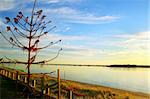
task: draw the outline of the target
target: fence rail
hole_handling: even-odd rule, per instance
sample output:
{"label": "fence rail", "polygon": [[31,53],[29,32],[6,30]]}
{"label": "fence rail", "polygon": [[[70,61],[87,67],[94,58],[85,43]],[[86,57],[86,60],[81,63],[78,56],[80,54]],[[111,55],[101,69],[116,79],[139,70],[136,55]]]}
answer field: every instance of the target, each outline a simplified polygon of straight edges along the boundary
{"label": "fence rail", "polygon": [[[65,89],[61,89],[60,80],[60,71],[58,68],[57,72],[58,78],[57,76],[57,81],[51,84],[47,83],[44,82],[46,82],[44,78],[47,75],[43,74],[40,78],[38,77],[32,77],[32,75],[39,75],[39,73],[35,74],[31,74],[31,78],[28,86],[27,79],[27,73],[22,72],[17,70],[10,70],[6,68],[1,68],[0,66],[0,75],[1,75],[12,80],[18,81],[16,82],[26,86],[33,91],[33,93],[37,95],[37,93],[42,95],[43,96],[47,96],[48,99],[64,99],[65,96],[65,99],[75,99],[75,97],[79,97],[76,99],[84,99],[84,94],[83,96],[79,95],[73,91],[71,90]],[[67,95],[61,95],[62,92],[63,94],[63,92]]]}
{"label": "fence rail", "polygon": [[[57,73],[58,78],[51,79],[53,77],[48,77],[48,75],[45,75],[48,73],[35,73],[30,75],[30,81],[28,85],[27,78],[27,73],[12,69],[0,67],[0,75],[15,81],[15,82],[25,86],[36,96],[45,97],[41,99],[127,99],[130,97],[126,96],[120,97],[120,95],[110,91],[111,90],[100,90],[98,94],[93,96],[81,93],[78,93],[80,92],[71,88],[73,87],[66,88],[68,87],[61,86],[63,82],[60,82],[63,80],[60,80],[60,71],[58,68]],[[48,79],[46,78],[50,78]]]}

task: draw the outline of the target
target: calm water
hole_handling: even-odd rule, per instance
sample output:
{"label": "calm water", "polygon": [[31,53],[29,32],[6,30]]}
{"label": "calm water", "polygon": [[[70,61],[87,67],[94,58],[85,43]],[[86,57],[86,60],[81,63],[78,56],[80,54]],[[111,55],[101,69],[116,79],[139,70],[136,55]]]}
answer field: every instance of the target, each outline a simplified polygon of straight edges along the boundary
{"label": "calm water", "polygon": [[[125,89],[127,90],[139,92],[150,93],[150,68],[119,68],[101,67],[95,67],[77,66],[61,66],[43,65],[42,67],[38,65],[32,65],[31,70],[32,72],[37,73],[43,73],[47,72],[56,71],[59,67],[61,74],[61,78],[71,80],[88,83],[93,84],[108,86],[121,89]],[[16,67],[11,65],[8,66],[10,67],[20,69],[25,69],[25,64],[24,66],[18,65]],[[54,73],[50,75],[52,76],[56,76],[57,73]]]}

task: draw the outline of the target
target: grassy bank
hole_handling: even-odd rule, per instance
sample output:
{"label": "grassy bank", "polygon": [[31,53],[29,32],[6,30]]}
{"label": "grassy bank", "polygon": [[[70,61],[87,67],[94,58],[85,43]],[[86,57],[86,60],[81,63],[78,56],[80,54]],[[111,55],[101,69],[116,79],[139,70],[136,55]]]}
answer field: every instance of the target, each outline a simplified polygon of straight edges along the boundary
{"label": "grassy bank", "polygon": [[80,93],[81,93],[91,96],[96,96],[100,98],[98,99],[113,99],[110,97],[115,97],[115,99],[150,99],[150,95],[148,94],[136,92],[134,92],[118,89],[109,87],[96,85],[88,84],[78,82],[70,81],[62,81],[62,84],[63,86],[71,88]]}
{"label": "grassy bank", "polygon": [[[96,85],[84,83],[68,80],[65,80],[61,79],[61,88],[67,90],[72,90],[72,91],[80,96],[81,95],[86,96],[95,97],[95,99],[150,99],[150,94],[143,93],[139,92],[133,92],[121,89],[113,88],[105,86]],[[58,80],[54,77],[51,77],[47,75],[44,77],[45,81],[49,82],[52,81],[50,82],[55,82]],[[43,75],[39,74],[40,75],[35,74],[34,76],[34,73],[32,77],[39,77]]]}

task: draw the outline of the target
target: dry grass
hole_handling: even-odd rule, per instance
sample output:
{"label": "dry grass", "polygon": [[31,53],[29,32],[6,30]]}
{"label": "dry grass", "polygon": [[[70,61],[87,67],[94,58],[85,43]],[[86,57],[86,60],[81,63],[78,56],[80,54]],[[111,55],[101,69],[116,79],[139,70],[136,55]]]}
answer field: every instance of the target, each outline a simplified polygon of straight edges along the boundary
{"label": "dry grass", "polygon": [[123,99],[150,99],[150,94],[141,93],[128,91],[114,88],[103,86],[88,84],[78,82],[66,80],[62,80],[61,84],[67,88],[68,88],[78,91],[78,92],[88,94],[86,95],[97,96],[101,94],[101,93],[110,95],[111,94],[115,95],[117,99],[120,99],[118,98]]}

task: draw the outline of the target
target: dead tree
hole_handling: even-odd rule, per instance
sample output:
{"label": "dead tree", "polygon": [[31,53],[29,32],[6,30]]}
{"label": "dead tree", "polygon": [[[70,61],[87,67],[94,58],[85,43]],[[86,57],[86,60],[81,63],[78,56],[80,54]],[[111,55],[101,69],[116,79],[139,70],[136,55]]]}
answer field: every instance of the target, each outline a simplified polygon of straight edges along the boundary
{"label": "dead tree", "polygon": [[[52,26],[47,28],[47,26],[51,24],[53,22],[51,21],[45,21],[46,15],[44,15],[42,14],[43,10],[41,10],[35,11],[36,0],[34,2],[34,3],[31,14],[31,16],[25,16],[22,11],[18,12],[18,13],[15,18],[5,17],[6,21],[6,24],[8,24],[8,26],[6,26],[6,30],[8,34],[9,32],[11,35],[12,36],[8,37],[3,33],[5,32],[0,31],[0,33],[6,41],[7,41],[13,46],[19,48],[24,51],[28,51],[27,52],[28,57],[26,62],[18,61],[20,60],[10,59],[11,60],[12,60],[16,62],[16,63],[20,63],[27,64],[28,74],[27,80],[29,85],[30,75],[30,68],[31,64],[44,64],[58,57],[59,53],[62,49],[62,48],[59,49],[55,57],[51,59],[47,60],[37,61],[35,61],[38,51],[39,51],[46,48],[58,43],[62,41],[60,40],[54,42],[50,42],[46,45],[41,47],[39,47],[39,42],[41,42],[41,37],[47,34],[57,26]],[[25,44],[18,39],[19,38],[25,38],[28,43],[29,44]]]}

